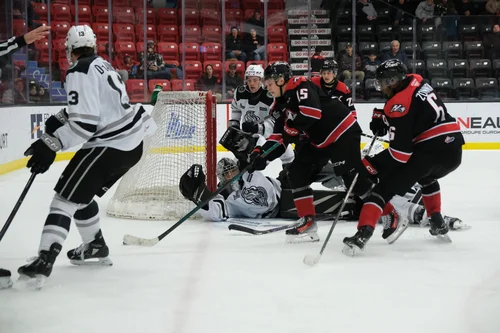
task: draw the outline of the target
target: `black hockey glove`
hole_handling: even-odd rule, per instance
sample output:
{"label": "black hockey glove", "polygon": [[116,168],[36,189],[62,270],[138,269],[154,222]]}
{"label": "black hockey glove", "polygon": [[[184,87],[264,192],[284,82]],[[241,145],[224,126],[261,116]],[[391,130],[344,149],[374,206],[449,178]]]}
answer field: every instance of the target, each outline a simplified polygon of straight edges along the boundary
{"label": "black hockey glove", "polygon": [[259,124],[252,122],[243,122],[242,125],[242,130],[247,133],[258,134],[264,133],[263,132],[263,124]]}
{"label": "black hockey glove", "polygon": [[262,157],[263,151],[261,146],[256,146],[250,156],[250,167],[248,171],[251,173],[257,170],[264,170],[266,167],[268,162],[266,158]]}
{"label": "black hockey glove", "polygon": [[52,136],[54,132],[65,124],[68,120],[68,115],[65,108],[62,108],[58,113],[51,116],[45,121],[45,133]]}
{"label": "black hockey glove", "polygon": [[233,127],[239,129],[240,129],[240,122],[237,120],[230,120],[228,121],[228,125],[229,127]]}
{"label": "black hockey glove", "polygon": [[[180,181],[179,185],[179,189],[182,195],[187,199],[197,204],[209,199],[212,194],[208,189],[205,182],[206,178],[201,165],[194,164],[182,175]],[[207,207],[201,207],[205,209]]]}
{"label": "black hockey glove", "polygon": [[374,135],[383,136],[387,134],[388,130],[388,126],[385,124],[384,119],[384,113],[383,109],[379,109],[375,108],[374,107],[372,116],[372,120],[370,123],[370,129]]}
{"label": "black hockey glove", "polygon": [[24,156],[32,156],[27,163],[27,167],[30,168],[32,173],[42,173],[46,172],[54,161],[56,156],[56,151],[59,151],[62,147],[61,142],[56,138],[44,133],[41,138],[36,141],[25,151]]}
{"label": "black hockey glove", "polygon": [[219,142],[222,146],[232,152],[238,160],[244,160],[246,161],[256,145],[257,139],[250,134],[242,131],[237,128],[232,127],[228,127],[228,128],[221,138]]}

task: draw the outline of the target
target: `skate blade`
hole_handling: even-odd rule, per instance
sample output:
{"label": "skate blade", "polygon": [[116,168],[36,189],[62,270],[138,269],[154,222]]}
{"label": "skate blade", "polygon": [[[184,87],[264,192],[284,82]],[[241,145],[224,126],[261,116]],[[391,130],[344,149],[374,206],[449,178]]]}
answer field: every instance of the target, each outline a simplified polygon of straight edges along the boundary
{"label": "skate blade", "polygon": [[[77,266],[112,266],[113,264],[109,257],[105,257],[107,258],[96,258],[84,260],[70,260],[70,263]],[[94,259],[98,259],[97,261]]]}
{"label": "skate blade", "polygon": [[286,235],[286,242],[292,244],[304,243],[309,242],[319,242],[319,238],[318,234],[314,232],[315,233],[311,233],[300,235],[302,234],[296,235]]}
{"label": "skate blade", "polygon": [[392,244],[398,240],[401,235],[405,232],[409,225],[409,221],[408,220],[404,220],[406,221],[402,222],[394,232],[394,233],[389,236],[386,240],[389,244]]}
{"label": "skate blade", "polygon": [[354,245],[345,244],[344,249],[343,247],[342,252],[344,255],[354,257],[358,252],[363,251],[363,250]]}
{"label": "skate blade", "polygon": [[26,275],[20,275],[16,282],[16,286],[17,284],[21,289],[36,290],[41,290],[45,284],[45,282],[47,278],[46,276],[40,274],[36,274],[35,277],[31,277]]}
{"label": "skate blade", "polygon": [[4,277],[0,278],[0,290],[7,289],[11,288],[13,285],[13,283],[10,277]]}
{"label": "skate blade", "polygon": [[443,234],[445,235],[438,234],[440,235],[435,235],[436,239],[437,239],[443,242],[448,243],[452,243],[452,239],[450,238],[448,234]]}

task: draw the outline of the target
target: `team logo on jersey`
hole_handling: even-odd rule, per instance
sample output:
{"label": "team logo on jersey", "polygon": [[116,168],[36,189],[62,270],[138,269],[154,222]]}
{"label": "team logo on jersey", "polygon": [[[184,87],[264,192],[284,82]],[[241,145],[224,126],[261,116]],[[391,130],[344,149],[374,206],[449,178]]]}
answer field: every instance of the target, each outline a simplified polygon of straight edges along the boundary
{"label": "team logo on jersey", "polygon": [[288,120],[292,120],[292,121],[296,119],[297,114],[292,111],[293,110],[287,109],[286,110],[286,119]]}
{"label": "team logo on jersey", "polygon": [[266,94],[268,98],[274,98],[274,96],[268,91],[267,90],[267,94]]}
{"label": "team logo on jersey", "polygon": [[390,112],[393,113],[391,112],[395,112],[404,113],[406,111],[406,107],[400,104],[394,104]]}
{"label": "team logo on jersey", "polygon": [[267,192],[264,187],[256,186],[253,186],[249,187],[245,187],[241,192],[241,196],[246,203],[251,204],[258,206],[268,206],[268,197]]}
{"label": "team logo on jersey", "polygon": [[239,86],[237,90],[239,93],[243,93],[246,89],[247,88],[243,85]]}
{"label": "team logo on jersey", "polygon": [[445,143],[448,143],[446,144],[453,142],[455,139],[455,137],[451,137],[447,136],[445,139]]}
{"label": "team logo on jersey", "polygon": [[260,117],[255,114],[255,111],[247,111],[244,117],[244,122],[250,122],[259,123],[260,121]]}

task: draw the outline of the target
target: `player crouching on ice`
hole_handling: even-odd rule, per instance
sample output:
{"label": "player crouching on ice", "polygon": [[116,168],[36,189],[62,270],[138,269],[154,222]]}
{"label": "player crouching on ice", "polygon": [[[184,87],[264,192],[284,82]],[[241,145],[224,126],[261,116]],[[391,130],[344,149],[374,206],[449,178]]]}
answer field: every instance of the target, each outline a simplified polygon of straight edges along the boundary
{"label": "player crouching on ice", "polygon": [[72,263],[77,265],[86,264],[89,259],[98,260],[101,265],[112,265],[108,257],[109,251],[100,228],[99,207],[93,196],[101,196],[131,168],[139,161],[142,155],[144,137],[153,133],[157,126],[141,104],[130,105],[125,86],[119,75],[109,63],[96,55],[96,37],[91,28],[85,25],[71,27],[67,33],[66,44],[67,57],[70,64],[67,74],[66,90],[68,94],[68,106],[55,115],[49,117],[45,123],[45,133],[29,147],[25,154],[31,157],[27,164],[33,173],[45,173],[55,160],[56,152],[82,144],[63,172],[55,187],[55,195],[50,205],[50,211],[45,221],[41,237],[38,254],[32,262],[19,268],[18,272],[23,281],[36,278],[36,288],[41,287],[46,277],[50,276],[55,261],[69,232],[72,218],[83,240],[82,245],[66,253]]}

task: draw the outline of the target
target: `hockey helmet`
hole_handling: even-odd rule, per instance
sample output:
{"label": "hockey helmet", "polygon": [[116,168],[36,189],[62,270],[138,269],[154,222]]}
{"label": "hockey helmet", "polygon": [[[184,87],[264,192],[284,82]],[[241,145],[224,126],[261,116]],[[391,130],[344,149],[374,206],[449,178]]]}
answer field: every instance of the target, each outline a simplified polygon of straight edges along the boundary
{"label": "hockey helmet", "polygon": [[338,63],[334,60],[325,60],[325,61],[320,70],[320,72],[327,71],[331,71],[336,75],[337,75],[338,69]]}
{"label": "hockey helmet", "polygon": [[398,59],[390,59],[385,61],[379,65],[376,71],[376,77],[378,85],[378,90],[381,90],[384,86],[389,87],[401,81],[406,78],[407,72],[407,67],[403,62]]}
{"label": "hockey helmet", "polygon": [[293,75],[292,69],[291,69],[290,65],[286,62],[281,61],[277,61],[267,66],[267,67],[264,72],[264,78],[265,80],[270,79],[272,79],[276,81],[281,77],[284,79],[285,83],[288,82]]}
{"label": "hockey helmet", "polygon": [[71,53],[76,49],[85,47],[89,48],[93,48],[95,54],[96,48],[96,36],[93,31],[89,26],[85,25],[77,25],[70,28],[67,34],[65,46],[66,50],[66,55],[69,63],[71,64]]}
{"label": "hockey helmet", "polygon": [[225,157],[219,160],[216,167],[216,173],[219,180],[222,184],[227,182],[230,179],[235,176],[238,172],[238,166],[236,161],[230,158]]}
{"label": "hockey helmet", "polygon": [[262,66],[260,65],[249,65],[245,72],[244,78],[246,81],[248,77],[258,77],[262,80],[264,77],[264,70]]}

